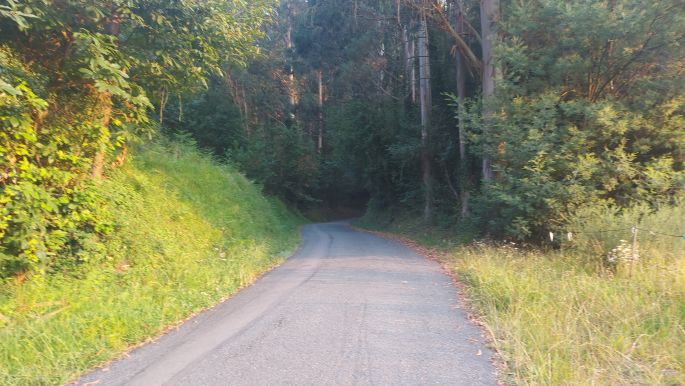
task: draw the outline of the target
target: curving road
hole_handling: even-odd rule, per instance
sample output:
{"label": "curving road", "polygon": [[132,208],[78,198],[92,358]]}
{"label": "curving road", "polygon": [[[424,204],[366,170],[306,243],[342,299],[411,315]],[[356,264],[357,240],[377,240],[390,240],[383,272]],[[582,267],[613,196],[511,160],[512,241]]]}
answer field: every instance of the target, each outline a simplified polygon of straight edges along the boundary
{"label": "curving road", "polygon": [[459,307],[456,289],[437,263],[420,256],[396,242],[353,230],[343,222],[304,226],[302,244],[297,253],[283,264],[231,299],[192,319],[176,330],[134,351],[127,357],[83,377],[76,384],[119,385],[458,385],[496,385],[495,371],[490,362],[491,352],[484,345],[479,329],[472,325]]}

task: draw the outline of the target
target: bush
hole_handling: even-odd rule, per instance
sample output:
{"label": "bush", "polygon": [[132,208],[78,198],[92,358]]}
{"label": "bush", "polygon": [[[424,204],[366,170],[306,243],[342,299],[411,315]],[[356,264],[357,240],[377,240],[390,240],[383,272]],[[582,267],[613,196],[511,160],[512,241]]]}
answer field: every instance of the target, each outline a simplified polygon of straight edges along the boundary
{"label": "bush", "polygon": [[587,258],[597,261],[607,263],[607,257],[611,251],[622,244],[629,244],[632,249],[632,228],[637,226],[637,255],[645,259],[656,258],[673,261],[683,254],[685,243],[685,202],[673,206],[665,205],[660,209],[655,211],[650,206],[644,205],[623,209],[610,205],[590,206],[579,209],[568,223],[568,232],[572,232],[572,239],[568,241],[566,235],[562,235],[562,247],[567,250],[577,251]]}
{"label": "bush", "polygon": [[[51,96],[39,97],[33,90],[42,88],[43,79],[30,71],[6,47],[0,47],[0,263],[0,278],[31,272],[36,273],[77,264],[101,253],[97,238],[110,230],[109,219],[98,204],[98,193],[88,181],[84,179],[101,144],[109,142],[110,132],[90,119],[94,104],[85,102],[80,112],[53,117],[48,114],[46,98],[55,98]],[[24,79],[31,79],[35,85],[29,85]]]}
{"label": "bush", "polygon": [[23,283],[8,279],[0,286],[0,385],[63,384],[80,372],[106,361],[130,347],[162,332],[167,326],[215,303],[251,282],[263,272],[278,263],[294,249],[298,238],[299,219],[290,214],[279,201],[261,196],[259,189],[229,166],[220,165],[188,144],[169,142],[163,144],[146,144],[145,149],[134,153],[132,162],[112,174],[111,178],[92,188],[97,205],[109,214],[114,231],[99,238],[101,257],[80,263],[77,276],[59,271],[50,275],[34,276]]}

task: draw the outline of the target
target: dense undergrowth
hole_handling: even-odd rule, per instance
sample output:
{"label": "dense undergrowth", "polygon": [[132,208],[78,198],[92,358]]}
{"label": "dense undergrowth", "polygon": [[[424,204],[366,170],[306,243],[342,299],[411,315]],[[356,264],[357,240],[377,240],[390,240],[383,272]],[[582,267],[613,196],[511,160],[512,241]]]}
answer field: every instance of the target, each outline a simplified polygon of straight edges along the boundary
{"label": "dense undergrowth", "polygon": [[[624,385],[644,384],[677,385],[685,384],[685,248],[685,240],[676,236],[685,230],[685,204],[648,214],[643,207],[618,213],[608,208],[596,208],[579,214],[571,242],[545,250],[513,244],[479,242],[466,244],[445,232],[428,232],[406,220],[385,225],[386,229],[405,234],[423,243],[445,251],[445,262],[465,285],[466,296],[494,337],[493,345],[501,354],[507,366],[502,378],[506,383],[538,385],[574,385],[601,384]],[[641,226],[638,235],[637,261],[633,261],[630,226],[637,223]],[[366,218],[366,224],[375,223]],[[614,248],[622,244],[629,247]]]}
{"label": "dense undergrowth", "polygon": [[229,166],[219,165],[189,145],[176,143],[146,145],[146,149],[138,152],[130,163],[116,171],[96,188],[96,194],[104,210],[110,214],[114,230],[102,239],[103,257],[85,262],[78,267],[48,275],[35,275],[22,284],[14,279],[6,279],[0,287],[0,384],[57,384],[65,382],[82,371],[109,359],[131,346],[159,333],[171,324],[215,303],[234,292],[283,259],[297,245],[299,220],[275,199],[264,198],[257,187]]}

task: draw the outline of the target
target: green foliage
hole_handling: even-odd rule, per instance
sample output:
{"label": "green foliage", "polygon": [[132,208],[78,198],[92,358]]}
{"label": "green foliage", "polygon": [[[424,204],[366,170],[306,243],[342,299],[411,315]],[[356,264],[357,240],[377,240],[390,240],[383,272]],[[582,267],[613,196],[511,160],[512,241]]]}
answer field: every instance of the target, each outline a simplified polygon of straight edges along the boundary
{"label": "green foliage", "polygon": [[251,137],[245,138],[245,146],[235,146],[227,152],[227,158],[245,172],[247,176],[254,179],[264,186],[266,193],[277,195],[292,204],[304,204],[312,202],[311,192],[315,188],[319,172],[317,158],[312,142],[304,136],[300,128],[296,126],[277,125],[252,133]]}
{"label": "green foliage", "polygon": [[7,280],[0,289],[0,385],[63,384],[83,372],[162,332],[170,325],[212,305],[250,283],[263,272],[277,264],[296,247],[301,220],[295,217],[277,200],[263,197],[256,187],[231,167],[218,164],[188,144],[161,141],[165,144],[147,143],[144,150],[137,150],[133,160],[95,188],[96,204],[110,213],[113,231],[102,237],[103,258],[82,263],[78,276],[58,273],[22,283]]}
{"label": "green foliage", "polygon": [[368,100],[357,99],[330,108],[326,114],[331,146],[329,178],[324,183],[332,190],[345,189],[338,193],[350,195],[361,189],[370,193],[372,198],[371,209],[380,211],[387,209],[394,204],[402,203],[409,207],[418,204],[417,197],[421,195],[416,183],[418,176],[418,126],[399,120],[398,106],[391,102],[380,103]]}
{"label": "green foliage", "polygon": [[[215,157],[226,160],[240,168],[247,176],[262,185],[266,193],[278,196],[291,204],[303,206],[315,201],[311,195],[316,189],[320,172],[319,161],[310,138],[292,121],[285,123],[274,120],[253,122],[241,114],[223,80],[213,77],[208,90],[181,104],[169,107],[170,116],[165,120],[166,130],[182,136],[190,136],[201,148],[211,151]],[[178,118],[182,110],[184,116]]]}
{"label": "green foliage", "polygon": [[[101,252],[96,238],[110,230],[107,216],[98,207],[96,194],[82,178],[90,165],[90,159],[97,150],[100,138],[109,134],[105,128],[99,127],[90,128],[86,123],[75,127],[44,127],[45,116],[48,102],[36,95],[22,79],[33,78],[31,74],[7,48],[1,48],[0,53],[1,77],[7,80],[0,97],[0,192],[0,278],[20,272],[63,268],[98,256]],[[84,137],[83,133],[89,133],[91,137]]]}
{"label": "green foliage", "polygon": [[[483,187],[477,206],[477,213],[493,233],[524,239],[542,239],[547,232],[561,229],[573,213],[583,206],[605,203],[626,207],[641,202],[654,208],[673,199],[684,188],[685,97],[680,86],[684,76],[677,68],[684,58],[679,45],[685,35],[683,12],[672,12],[679,6],[677,1],[644,4],[640,2],[617,1],[614,9],[609,9],[604,1],[595,1],[591,7],[586,1],[509,3],[503,10],[503,39],[498,50],[498,58],[505,75],[499,82],[496,98],[484,102],[499,113],[490,119],[487,133],[471,124],[475,148],[493,159],[496,178]],[[548,33],[558,29],[565,33]]]}
{"label": "green foliage", "polygon": [[155,127],[147,118],[153,102],[160,103],[160,91],[167,100],[169,94],[185,95],[206,87],[208,77],[222,74],[222,67],[242,65],[259,51],[253,43],[261,34],[260,25],[270,18],[271,3],[267,1],[201,1],[197,2],[115,1],[88,1],[84,2],[41,0],[19,1],[10,0],[0,6],[0,205],[0,277],[59,270],[71,271],[87,260],[101,258],[103,253],[100,239],[111,231],[109,215],[97,203],[100,198],[91,178],[100,179],[104,170],[124,163],[128,144],[152,133]]}
{"label": "green foliage", "polygon": [[[534,98],[517,98],[505,108],[503,118],[496,123],[497,133],[489,138],[492,146],[499,145],[495,154],[498,178],[485,188],[482,199],[493,220],[491,229],[523,238],[544,236],[544,232],[557,230],[580,207],[602,201],[628,206],[640,202],[655,206],[668,201],[684,187],[685,175],[682,171],[682,159],[674,160],[672,149],[640,151],[638,142],[648,142],[648,137],[644,133],[653,132],[657,143],[670,134],[677,137],[677,125],[669,126],[670,119],[661,106],[648,113],[628,112],[615,102],[589,102],[582,100],[561,102],[551,93]],[[674,138],[665,143],[678,143],[682,138]]]}
{"label": "green foliage", "polygon": [[571,240],[562,239],[561,247],[566,250],[579,252],[591,263],[603,265],[611,265],[607,258],[610,251],[618,246],[621,239],[632,245],[632,227],[637,226],[638,256],[647,259],[652,257],[675,261],[683,252],[685,232],[685,206],[682,202],[673,206],[663,205],[656,211],[647,204],[643,204],[628,208],[620,208],[605,204],[580,208],[568,221],[567,230],[573,235]]}
{"label": "green foliage", "polygon": [[246,123],[239,109],[233,101],[229,91],[222,87],[223,80],[213,77],[210,81],[208,89],[189,100],[180,101],[169,106],[165,120],[165,130],[174,133],[188,133],[201,148],[209,150],[218,157],[222,157],[237,143],[244,143],[244,128]]}

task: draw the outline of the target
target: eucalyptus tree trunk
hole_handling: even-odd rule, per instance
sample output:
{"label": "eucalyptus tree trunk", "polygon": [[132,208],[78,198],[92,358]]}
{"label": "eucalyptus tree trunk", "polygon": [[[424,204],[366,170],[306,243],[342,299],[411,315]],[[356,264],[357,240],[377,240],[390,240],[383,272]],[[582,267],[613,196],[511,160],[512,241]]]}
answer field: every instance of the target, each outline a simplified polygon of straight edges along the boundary
{"label": "eucalyptus tree trunk", "polygon": [[[289,113],[291,119],[296,120],[296,111],[299,100],[299,94],[297,88],[297,81],[295,75],[294,67],[292,63],[289,63],[288,72],[288,81]],[[292,33],[293,27],[293,10],[289,1],[286,6],[288,11],[287,26],[285,40],[286,38],[286,47],[289,52],[293,49]]]}
{"label": "eucalyptus tree trunk", "polygon": [[322,153],[323,146],[324,126],[323,108],[324,98],[323,72],[320,68],[316,73],[318,85],[318,96],[317,100],[318,114],[318,122],[317,145],[317,149],[318,153]]}
{"label": "eucalyptus tree trunk", "polygon": [[419,84],[421,123],[421,171],[424,190],[424,221],[431,222],[433,215],[433,182],[431,158],[431,143],[430,139],[432,102],[431,87],[430,55],[429,46],[426,9],[422,8],[420,16],[420,26],[417,37],[419,62]]}
{"label": "eucalyptus tree trunk", "polygon": [[[461,217],[468,217],[469,213],[469,178],[467,168],[467,160],[465,134],[466,129],[465,118],[465,99],[466,95],[465,82],[466,77],[465,70],[465,59],[461,49],[456,49],[456,70],[459,126],[458,130],[459,150],[459,155],[460,165],[459,163],[460,177],[459,192],[461,204]],[[464,7],[463,0],[453,0],[452,4],[454,8],[455,20],[455,31],[463,37],[465,31],[464,18]]]}
{"label": "eucalyptus tree trunk", "polygon": [[[499,11],[499,0],[481,0],[480,5],[481,32],[482,42],[482,64],[483,68],[482,75],[483,118],[483,136],[487,139],[490,132],[493,112],[490,106],[490,99],[494,95],[495,87],[496,70],[493,53],[493,47],[497,34],[496,27]],[[482,162],[483,181],[490,181],[493,177],[492,165],[490,156],[485,152]]]}
{"label": "eucalyptus tree trunk", "polygon": [[405,76],[408,86],[408,97],[411,103],[412,104],[416,104],[416,82],[415,49],[415,42],[409,31],[409,29],[406,25],[402,27],[402,36],[405,64]]}

